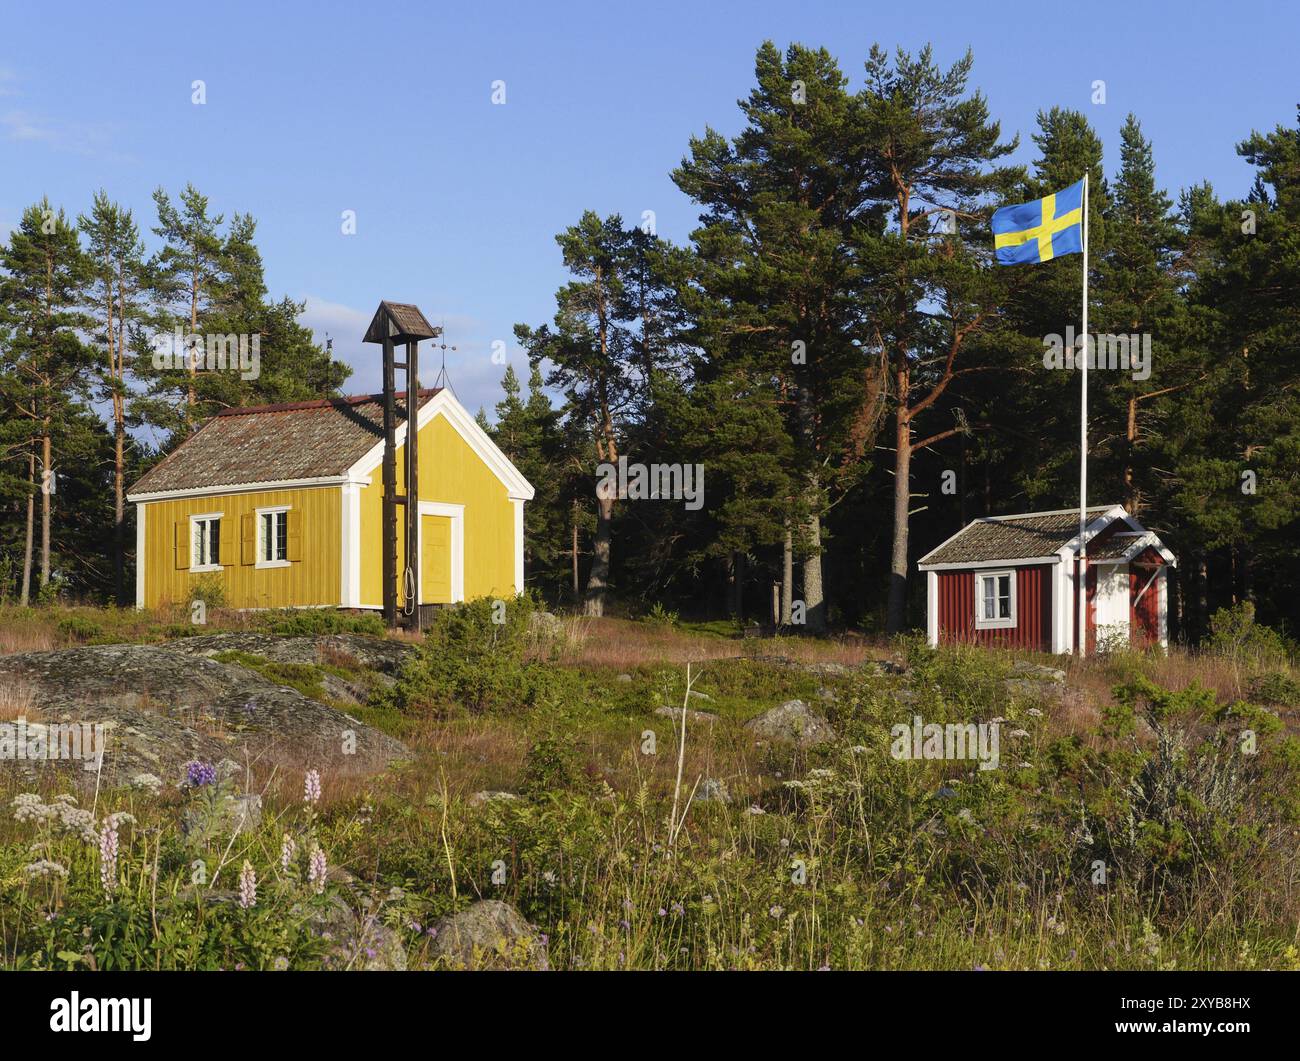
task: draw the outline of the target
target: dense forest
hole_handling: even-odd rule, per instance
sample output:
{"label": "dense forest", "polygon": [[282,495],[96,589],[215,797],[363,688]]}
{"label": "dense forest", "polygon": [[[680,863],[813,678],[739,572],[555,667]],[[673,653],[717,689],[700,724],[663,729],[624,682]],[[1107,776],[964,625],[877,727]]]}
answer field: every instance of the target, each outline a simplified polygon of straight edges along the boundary
{"label": "dense forest", "polygon": [[[973,82],[970,54],[946,70],[931,55],[871,50],[856,86],[825,49],[760,47],[739,133],[682,130],[685,153],[671,179],[700,211],[687,245],[674,245],[643,221],[589,211],[556,237],[569,280],[557,293],[554,320],[515,326],[532,371],[505,370],[503,400],[481,420],[538,492],[526,512],[527,579],[549,600],[594,614],[655,609],[820,629],[902,630],[923,623],[923,584],[915,560],[974,517],[1077,505],[1079,385],[1077,373],[1046,366],[1047,338],[1079,327],[1081,258],[997,268],[988,218],[998,206],[1040,198],[1090,175],[1090,331],[1133,337],[1151,353],[1141,370],[1090,373],[1090,502],[1125,504],[1180,557],[1171,595],[1171,634],[1195,643],[1217,607],[1253,600],[1260,620],[1296,633],[1300,608],[1300,126],[1243,134],[1235,149],[1256,172],[1247,198],[1223,201],[1206,182],[1171,195],[1155,181],[1156,149],[1130,114],[1112,159],[1082,111],[1040,110],[1031,166],[1009,164],[1019,140],[1003,132]],[[123,489],[216,409],[340,394],[348,374],[298,321],[302,305],[269,297],[251,215],[218,216],[198,189],[186,187],[175,200],[160,188],[147,222],[100,192],[79,212],[45,201],[30,206],[0,252],[0,600],[37,603],[61,596],[131,604],[133,531]],[[177,332],[259,337],[257,374],[158,364],[156,339]],[[664,467],[703,473],[701,502],[599,489],[603,464]]]}

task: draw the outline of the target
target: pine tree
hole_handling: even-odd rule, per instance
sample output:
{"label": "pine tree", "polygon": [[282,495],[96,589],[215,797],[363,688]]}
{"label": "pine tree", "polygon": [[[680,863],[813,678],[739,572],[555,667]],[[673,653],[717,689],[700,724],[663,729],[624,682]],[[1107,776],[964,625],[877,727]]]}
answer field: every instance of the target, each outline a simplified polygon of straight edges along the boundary
{"label": "pine tree", "polygon": [[91,216],[80,215],[78,226],[88,241],[88,256],[92,264],[93,283],[90,302],[100,317],[97,335],[106,362],[100,375],[100,396],[110,402],[113,436],[113,535],[112,556],[114,597],[119,605],[125,604],[126,513],[125,500],[128,436],[128,341],[144,324],[145,311],[140,302],[140,293],[146,284],[144,247],[131,212],[111,201],[103,190],[95,194]]}
{"label": "pine tree", "polygon": [[[533,329],[519,323],[514,332],[535,367],[546,359],[552,366],[545,385],[560,389],[566,397],[565,417],[576,431],[590,438],[595,465],[618,463],[639,390],[636,381],[634,318],[627,296],[632,258],[629,250],[633,236],[617,214],[603,219],[587,210],[579,222],[556,237],[567,269],[576,278],[558,291],[554,329],[546,325]],[[583,601],[584,613],[593,616],[604,615],[611,568],[612,536],[616,497],[600,495],[596,497],[596,525],[592,559]]]}
{"label": "pine tree", "polygon": [[1003,200],[1022,173],[1018,168],[994,165],[1017,147],[1016,139],[1002,144],[1000,126],[989,118],[987,103],[981,94],[964,95],[973,60],[970,52],[945,72],[936,65],[928,45],[915,58],[900,50],[892,64],[884,50],[874,45],[866,63],[866,86],[860,95],[865,142],[871,146],[872,192],[888,211],[889,225],[882,233],[868,232],[859,241],[861,255],[872,277],[873,345],[887,362],[894,404],[894,526],[887,624],[891,632],[902,630],[906,621],[913,453],[964,431],[962,420],[934,426],[917,438],[917,420],[937,405],[953,380],[980,367],[963,364],[977,339],[997,326],[1004,278],[988,268],[988,221],[992,199]]}
{"label": "pine tree", "polygon": [[7,445],[26,450],[26,521],[21,598],[24,605],[30,600],[34,544],[35,495],[40,494],[40,528],[39,585],[44,589],[51,581],[52,528],[59,469],[56,458],[69,421],[68,410],[75,398],[86,394],[91,362],[90,353],[77,334],[91,324],[81,308],[90,270],[75,229],[62,210],[54,210],[47,199],[28,208],[0,254],[0,322],[9,334],[4,368],[6,420],[15,425],[6,432]]}
{"label": "pine tree", "polygon": [[[823,521],[831,503],[861,477],[874,430],[872,405],[864,400],[862,382],[873,366],[863,364],[859,345],[865,333],[861,272],[849,249],[856,229],[878,223],[864,190],[866,151],[859,115],[838,65],[826,50],[793,45],[783,54],[768,40],[757,50],[754,86],[740,106],[747,125],[730,141],[712,129],[690,141],[690,154],[673,174],[674,183],[704,208],[701,227],[692,234],[698,257],[696,282],[681,295],[696,321],[695,344],[706,353],[705,379],[714,382],[719,396],[738,393],[781,409],[780,427],[767,446],[793,460],[794,488],[766,502],[778,515],[776,540],[787,554],[800,553],[807,629],[824,630],[827,620],[823,568]],[[790,598],[790,577],[783,577],[785,600]],[[743,551],[732,558],[733,570],[743,563]],[[758,544],[746,533],[735,541]]]}

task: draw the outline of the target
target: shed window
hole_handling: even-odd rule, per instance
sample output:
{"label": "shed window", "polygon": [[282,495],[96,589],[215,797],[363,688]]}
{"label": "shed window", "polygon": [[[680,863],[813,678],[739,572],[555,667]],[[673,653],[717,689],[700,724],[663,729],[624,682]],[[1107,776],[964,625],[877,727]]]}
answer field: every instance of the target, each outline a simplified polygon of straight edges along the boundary
{"label": "shed window", "polygon": [[1016,583],[1014,571],[979,572],[976,577],[976,627],[982,629],[1015,627],[1016,621]]}

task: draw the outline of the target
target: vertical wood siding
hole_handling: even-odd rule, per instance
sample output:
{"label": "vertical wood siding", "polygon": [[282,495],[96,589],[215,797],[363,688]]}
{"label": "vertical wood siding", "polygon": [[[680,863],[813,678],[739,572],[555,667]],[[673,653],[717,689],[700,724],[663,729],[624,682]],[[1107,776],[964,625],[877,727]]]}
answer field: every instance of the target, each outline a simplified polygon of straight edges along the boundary
{"label": "vertical wood siding", "polygon": [[1048,564],[1015,567],[1017,604],[1016,609],[1017,622],[1014,628],[982,630],[975,629],[975,571],[938,571],[939,633],[941,642],[948,643],[958,642],[1041,651],[1049,651],[1051,643],[1051,568]]}
{"label": "vertical wood siding", "polygon": [[[193,583],[202,576],[188,570],[189,516],[197,514],[221,512],[221,554],[228,561],[216,575],[221,579],[228,608],[270,608],[340,604],[340,540],[341,490],[335,486],[300,489],[259,491],[145,503],[142,510],[146,525],[145,606],[187,603]],[[286,506],[301,514],[300,561],[282,567],[258,568],[246,557],[241,538],[241,519],[262,507]],[[178,533],[185,551],[179,568],[176,554]]]}
{"label": "vertical wood siding", "polygon": [[[420,432],[419,469],[420,500],[464,505],[464,592],[467,600],[483,597],[513,598],[514,592],[514,510],[503,484],[443,416],[436,416]],[[382,606],[382,476],[376,468],[370,485],[361,489],[361,605],[369,607]],[[399,446],[397,455],[398,483],[403,482],[405,446]],[[398,572],[405,568],[405,550],[401,536],[399,511]],[[399,579],[399,601],[403,589]]]}

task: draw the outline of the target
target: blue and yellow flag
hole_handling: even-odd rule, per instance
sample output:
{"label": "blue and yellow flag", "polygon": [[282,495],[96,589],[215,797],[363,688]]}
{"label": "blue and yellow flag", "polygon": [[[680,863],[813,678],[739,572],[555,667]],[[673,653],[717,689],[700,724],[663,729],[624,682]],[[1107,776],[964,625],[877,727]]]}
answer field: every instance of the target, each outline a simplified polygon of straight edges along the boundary
{"label": "blue and yellow flag", "polygon": [[991,225],[994,234],[995,258],[999,265],[1035,264],[1045,262],[1062,255],[1082,252],[1083,181],[1081,180],[1059,192],[1028,203],[1000,208],[992,214]]}

